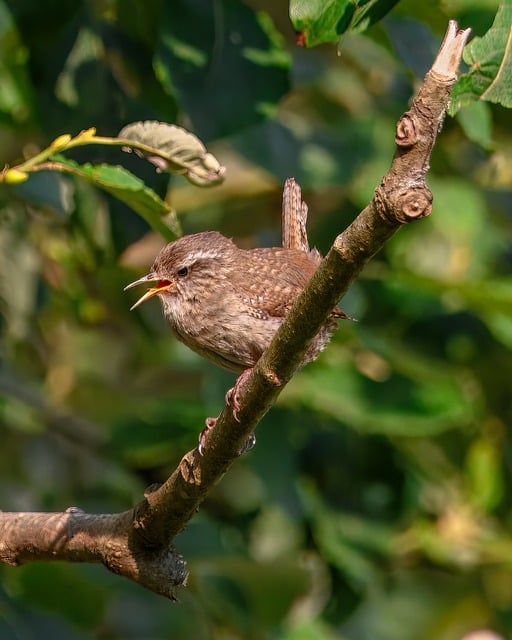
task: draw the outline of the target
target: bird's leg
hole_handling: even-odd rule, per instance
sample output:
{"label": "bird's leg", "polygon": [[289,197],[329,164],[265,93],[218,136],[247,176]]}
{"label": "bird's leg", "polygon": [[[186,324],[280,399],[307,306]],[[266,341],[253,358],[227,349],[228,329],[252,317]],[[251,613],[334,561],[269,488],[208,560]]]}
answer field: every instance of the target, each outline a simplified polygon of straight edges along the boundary
{"label": "bird's leg", "polygon": [[[205,421],[205,428],[200,432],[198,441],[199,439],[198,450],[200,455],[203,455],[205,440],[206,436],[210,430],[214,428],[217,422],[218,418],[211,417],[207,417]],[[250,450],[255,446],[256,440],[255,434],[251,433],[246,442],[241,448],[238,453],[238,455],[242,455]]]}
{"label": "bird's leg", "polygon": [[234,386],[227,391],[225,395],[225,400],[226,404],[231,406],[234,418],[239,423],[238,414],[239,409],[240,411],[239,396],[240,392],[246,380],[252,372],[253,368],[251,367],[244,370],[236,380]]}
{"label": "bird's leg", "polygon": [[[239,422],[238,415],[237,415],[240,408],[239,399],[239,394],[246,380],[252,371],[252,367],[243,371],[237,379],[233,387],[226,392],[225,399],[226,404],[231,406],[233,415],[236,421]],[[215,427],[218,418],[208,417],[205,421],[205,427],[201,432],[199,436],[199,441],[198,450],[201,455],[204,448],[204,442],[208,432]],[[245,453],[254,447],[256,440],[254,433],[252,433],[243,447],[239,450],[239,455]]]}
{"label": "bird's leg", "polygon": [[[251,367],[244,370],[236,380],[234,386],[226,392],[225,398],[225,402],[232,407],[233,416],[237,422],[239,422],[238,415],[237,415],[240,408],[239,399],[239,394],[245,383],[254,368]],[[246,453],[254,447],[256,443],[256,437],[254,433],[251,433],[246,442],[239,452],[239,455]]]}
{"label": "bird's leg", "polygon": [[218,418],[210,417],[205,418],[205,428],[200,432],[198,440],[199,441],[198,448],[199,454],[201,455],[203,454],[205,439],[208,432],[214,428],[217,422]]}

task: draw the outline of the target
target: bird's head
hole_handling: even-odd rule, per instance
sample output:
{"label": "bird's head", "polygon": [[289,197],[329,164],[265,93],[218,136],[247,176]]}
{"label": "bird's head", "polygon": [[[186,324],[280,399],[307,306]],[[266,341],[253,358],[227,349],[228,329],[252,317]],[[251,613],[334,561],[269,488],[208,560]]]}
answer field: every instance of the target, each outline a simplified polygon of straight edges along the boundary
{"label": "bird's head", "polygon": [[150,288],[137,300],[130,310],[134,309],[147,300],[157,295],[161,296],[164,302],[169,297],[182,297],[190,299],[200,297],[205,292],[210,293],[215,279],[222,279],[221,271],[223,266],[229,265],[234,254],[238,249],[230,239],[217,232],[212,231],[188,235],[166,245],[157,256],[149,273],[126,286],[125,290],[141,284],[150,284]]}

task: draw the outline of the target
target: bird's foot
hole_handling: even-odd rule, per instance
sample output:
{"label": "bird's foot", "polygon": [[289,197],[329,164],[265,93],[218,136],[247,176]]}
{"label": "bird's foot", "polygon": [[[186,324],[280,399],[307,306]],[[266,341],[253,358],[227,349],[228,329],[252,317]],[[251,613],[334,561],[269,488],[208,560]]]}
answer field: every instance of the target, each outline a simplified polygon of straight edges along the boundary
{"label": "bird's foot", "polygon": [[[206,437],[210,430],[214,428],[217,422],[217,418],[212,417],[208,417],[205,421],[205,428],[201,432],[199,436],[198,450],[200,455],[203,455],[205,441]],[[239,450],[238,455],[240,456],[249,451],[255,446],[256,441],[256,437],[254,433],[251,433],[246,442]]]}
{"label": "bird's foot", "polygon": [[240,408],[239,400],[240,392],[246,380],[252,372],[252,367],[244,370],[236,380],[234,386],[226,392],[225,399],[226,404],[231,406],[234,418],[239,423],[238,415],[237,415]]}
{"label": "bird's foot", "polygon": [[198,440],[199,440],[198,449],[200,455],[203,455],[204,446],[206,437],[209,432],[214,428],[217,422],[217,418],[213,417],[207,417],[205,420],[205,428],[200,432]]}
{"label": "bird's foot", "polygon": [[[240,408],[239,399],[239,395],[245,381],[252,371],[251,367],[242,372],[235,382],[234,386],[226,392],[225,399],[226,404],[231,406],[233,415],[236,421],[239,422],[238,415],[237,415]],[[205,421],[205,428],[200,432],[199,439],[198,450],[201,456],[203,454],[204,446],[206,437],[210,430],[214,428],[217,422],[217,418],[209,417]],[[256,442],[256,438],[253,432],[239,451],[239,456],[252,449]]]}
{"label": "bird's foot", "polygon": [[[246,380],[250,375],[253,369],[251,366],[242,372],[236,380],[234,386],[226,392],[225,399],[226,404],[231,406],[233,415],[236,421],[239,422],[238,413],[240,409],[239,398],[240,392],[243,387]],[[251,433],[246,442],[241,448],[238,455],[242,455],[252,449],[256,443],[256,437],[254,433]]]}

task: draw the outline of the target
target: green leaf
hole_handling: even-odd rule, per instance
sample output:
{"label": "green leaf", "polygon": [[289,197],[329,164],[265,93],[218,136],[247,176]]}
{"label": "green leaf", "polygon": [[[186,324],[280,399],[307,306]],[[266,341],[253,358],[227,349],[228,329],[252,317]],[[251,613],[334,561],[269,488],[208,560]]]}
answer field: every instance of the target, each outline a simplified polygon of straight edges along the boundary
{"label": "green leaf", "polygon": [[512,75],[510,71],[512,64],[512,0],[503,0],[499,8],[492,26],[483,37],[475,37],[466,47],[464,51],[464,60],[470,67],[469,72],[461,76],[453,89],[449,112],[452,116],[462,108],[477,100],[483,100],[500,104],[508,108],[512,108]]}
{"label": "green leaf", "polygon": [[310,47],[323,43],[339,40],[341,34],[350,31],[363,31],[383,17],[399,0],[332,0],[328,1],[322,0],[290,0],[290,17],[295,30],[299,35],[300,43]]}
{"label": "green leaf", "polygon": [[225,170],[213,155],[207,152],[206,148],[198,138],[181,127],[155,121],[134,122],[124,127],[119,134],[119,138],[141,143],[149,148],[146,152],[134,147],[135,153],[144,157],[157,166],[158,170],[183,174],[189,181],[197,186],[211,186],[222,182]]}
{"label": "green leaf", "polygon": [[319,0],[290,0],[290,17],[295,30],[300,34],[306,47],[311,47],[323,43],[337,40],[340,34],[347,28],[354,14],[355,8],[354,3],[350,0],[333,0],[326,2]]}
{"label": "green leaf", "polygon": [[81,165],[59,155],[54,156],[50,166],[45,167],[75,175],[87,180],[96,186],[109,193],[129,206],[146,220],[150,226],[168,240],[172,240],[181,235],[180,227],[174,210],[140,179],[124,168],[107,164],[93,165],[89,163]]}
{"label": "green leaf", "polygon": [[457,114],[457,118],[467,137],[481,146],[486,149],[490,148],[492,144],[492,115],[488,104],[483,102],[476,102],[461,110]]}

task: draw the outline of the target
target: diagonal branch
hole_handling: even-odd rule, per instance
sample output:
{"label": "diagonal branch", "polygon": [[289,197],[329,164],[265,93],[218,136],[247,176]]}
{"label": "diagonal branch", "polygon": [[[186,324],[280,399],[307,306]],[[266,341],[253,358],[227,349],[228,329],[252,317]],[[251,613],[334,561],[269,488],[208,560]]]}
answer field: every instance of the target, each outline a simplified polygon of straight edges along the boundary
{"label": "diagonal branch", "polygon": [[[14,564],[39,559],[62,559],[86,562],[102,562],[109,568],[162,595],[173,597],[175,587],[185,583],[186,571],[183,560],[173,550],[171,542],[191,518],[204,498],[238,457],[248,438],[299,366],[306,349],[334,307],[370,259],[401,226],[431,213],[432,196],[425,182],[431,152],[448,106],[451,87],[455,82],[463,49],[470,31],[459,31],[455,22],[451,21],[437,58],[414,99],[411,107],[398,122],[395,139],[397,148],[390,168],[375,191],[373,199],[346,230],[337,237],[330,251],[298,299],[268,348],[244,382],[238,397],[240,407],[235,420],[230,405],[224,408],[214,429],[209,430],[203,442],[203,456],[196,449],[187,453],[171,476],[161,486],[148,488],[143,501],[132,510],[122,514],[91,516],[72,509],[64,514],[0,514],[0,560]],[[291,230],[289,242],[301,244],[301,234]]]}
{"label": "diagonal branch", "polygon": [[[306,349],[334,307],[369,260],[402,225],[431,214],[432,196],[425,182],[431,152],[448,106],[451,87],[455,82],[462,52],[470,31],[458,31],[456,22],[451,21],[437,58],[414,99],[410,110],[402,116],[397,125],[396,138],[397,149],[390,168],[375,191],[374,198],[347,229],[337,237],[331,249],[296,302],[269,346],[246,380],[239,396],[238,422],[234,417],[230,406],[226,405],[215,426],[205,438],[203,457],[195,450],[187,453],[176,470],[160,489],[148,498],[147,506],[139,512],[138,525],[158,536],[165,530],[171,540],[183,528],[213,485],[217,483],[238,456],[248,438],[299,366]],[[162,506],[167,500],[170,507],[162,520]]]}

